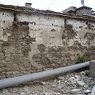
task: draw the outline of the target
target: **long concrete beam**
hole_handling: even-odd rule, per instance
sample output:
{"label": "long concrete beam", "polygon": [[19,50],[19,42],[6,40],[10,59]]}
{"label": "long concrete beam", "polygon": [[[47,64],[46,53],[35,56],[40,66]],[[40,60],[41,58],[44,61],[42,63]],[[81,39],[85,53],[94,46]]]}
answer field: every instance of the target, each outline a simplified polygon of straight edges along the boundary
{"label": "long concrete beam", "polygon": [[83,63],[77,64],[71,66],[63,67],[55,69],[44,71],[30,74],[25,75],[12,78],[8,78],[6,79],[0,80],[0,89],[2,89],[8,87],[17,85],[28,82],[29,81],[38,80],[39,79],[43,79],[48,77],[57,75],[66,73],[67,72],[75,71],[76,70],[89,66],[89,63],[91,62],[87,62]]}

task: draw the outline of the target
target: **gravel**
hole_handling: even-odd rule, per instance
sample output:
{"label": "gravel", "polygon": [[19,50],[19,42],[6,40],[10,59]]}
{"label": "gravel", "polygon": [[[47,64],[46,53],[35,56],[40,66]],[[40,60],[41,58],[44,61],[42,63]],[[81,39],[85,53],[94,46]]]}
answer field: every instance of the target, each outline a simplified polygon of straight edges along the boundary
{"label": "gravel", "polygon": [[86,71],[78,72],[68,73],[64,75],[58,76],[56,78],[45,81],[39,81],[27,83],[26,85],[22,84],[24,85],[21,85],[14,87],[9,88],[1,90],[0,91],[0,95],[90,95],[91,92],[93,87],[94,87],[95,83],[95,79],[90,77],[89,76],[89,72],[87,69]]}

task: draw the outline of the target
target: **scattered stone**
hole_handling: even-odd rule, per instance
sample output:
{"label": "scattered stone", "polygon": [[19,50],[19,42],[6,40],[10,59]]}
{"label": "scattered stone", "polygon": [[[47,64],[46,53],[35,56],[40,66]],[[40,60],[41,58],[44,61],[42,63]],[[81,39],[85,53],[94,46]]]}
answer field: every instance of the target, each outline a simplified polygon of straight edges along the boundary
{"label": "scattered stone", "polygon": [[54,92],[46,92],[42,94],[45,95],[60,95],[60,93],[56,92],[58,93]]}
{"label": "scattered stone", "polygon": [[25,95],[25,93],[23,92],[21,92],[17,95]]}
{"label": "scattered stone", "polygon": [[[33,83],[32,85],[28,83],[29,84],[19,86],[17,87],[13,87],[1,90],[0,93],[0,95],[88,95],[92,94],[90,95],[95,95],[95,90],[95,86],[94,88],[93,87],[93,85],[95,85],[95,80],[89,77],[90,76],[85,76],[85,74],[84,73],[88,71],[84,71],[81,73],[82,72],[76,73],[75,72],[73,73],[68,74],[68,73],[63,76],[59,76],[58,80],[56,77],[54,80],[42,81],[41,82],[39,81],[41,83],[36,84],[38,83]],[[92,88],[93,88],[94,89],[93,91]]]}
{"label": "scattered stone", "polygon": [[91,93],[91,90],[87,90],[89,89],[83,91],[85,92],[83,93],[87,94]]}
{"label": "scattered stone", "polygon": [[81,86],[84,86],[85,85],[84,81],[77,81],[77,84]]}
{"label": "scattered stone", "polygon": [[71,92],[73,94],[81,94],[81,90],[79,89],[72,89]]}
{"label": "scattered stone", "polygon": [[47,83],[45,82],[40,82],[44,85]]}
{"label": "scattered stone", "polygon": [[95,95],[95,86],[94,86],[90,95]]}
{"label": "scattered stone", "polygon": [[58,79],[62,80],[66,79],[62,76],[59,76]]}
{"label": "scattered stone", "polygon": [[69,82],[70,80],[72,84],[76,83],[76,81],[75,77],[71,77],[70,79],[69,77]]}
{"label": "scattered stone", "polygon": [[77,81],[82,79],[81,78],[79,75],[75,75],[75,77]]}

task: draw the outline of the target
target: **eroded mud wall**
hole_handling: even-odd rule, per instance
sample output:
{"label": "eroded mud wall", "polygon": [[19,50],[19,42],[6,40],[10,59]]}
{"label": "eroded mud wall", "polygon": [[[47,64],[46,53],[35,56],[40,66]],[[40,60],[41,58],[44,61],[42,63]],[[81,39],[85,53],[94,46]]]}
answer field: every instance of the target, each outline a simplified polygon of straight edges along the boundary
{"label": "eroded mud wall", "polygon": [[3,10],[2,12],[0,12],[0,60],[0,76],[4,77],[12,77],[21,74],[45,70],[51,68],[55,68],[68,65],[73,64],[76,62],[79,55],[83,55],[86,56],[91,59],[95,59],[95,24],[94,22],[76,19],[68,19],[63,17],[37,14],[30,14],[6,12],[6,10],[3,14]]}
{"label": "eroded mud wall", "polygon": [[78,56],[85,56],[90,59],[94,59],[95,49],[95,23],[87,20],[81,20],[77,18],[78,19],[69,19],[55,16],[41,15],[28,15],[28,16],[24,14],[19,14],[18,16],[18,20],[22,22],[25,21],[29,22],[29,35],[36,40],[31,44],[31,50],[29,53],[29,58],[34,66],[40,69],[52,68],[74,64],[77,60]]}

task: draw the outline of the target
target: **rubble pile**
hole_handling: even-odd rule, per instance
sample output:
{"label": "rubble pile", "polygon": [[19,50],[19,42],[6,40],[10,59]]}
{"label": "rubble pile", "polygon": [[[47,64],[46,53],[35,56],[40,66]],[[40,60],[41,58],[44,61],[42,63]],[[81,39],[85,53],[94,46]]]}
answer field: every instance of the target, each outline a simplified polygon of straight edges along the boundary
{"label": "rubble pile", "polygon": [[0,95],[94,95],[93,92],[94,94],[95,90],[92,90],[95,84],[95,79],[89,76],[89,71],[87,70],[85,71],[80,72],[68,73],[64,75],[58,76],[54,79],[42,81],[36,81],[38,82],[33,84],[29,83],[31,84],[28,83],[27,85],[23,85],[9,88],[0,90]]}

